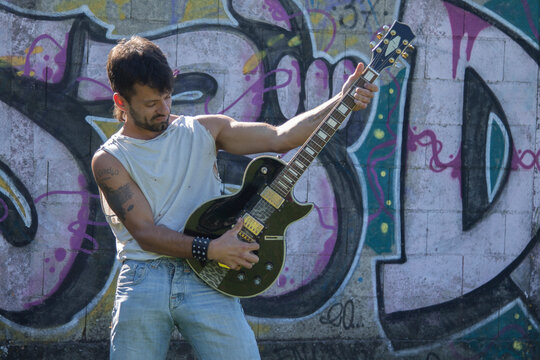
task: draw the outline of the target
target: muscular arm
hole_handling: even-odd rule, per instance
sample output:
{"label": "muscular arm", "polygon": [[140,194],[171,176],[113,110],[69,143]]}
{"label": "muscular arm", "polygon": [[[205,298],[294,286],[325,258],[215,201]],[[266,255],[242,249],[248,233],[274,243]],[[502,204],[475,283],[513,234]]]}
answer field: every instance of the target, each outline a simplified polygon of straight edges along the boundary
{"label": "muscular arm", "polygon": [[[263,123],[250,123],[238,122],[224,115],[206,115],[197,117],[200,123],[204,125],[212,134],[216,140],[217,148],[236,154],[248,154],[264,152],[274,152],[283,153],[303,144],[321,122],[331,111],[338,102],[342,99],[343,95],[360,76],[364,69],[363,64],[359,64],[354,74],[350,76],[344,85],[341,92],[329,100],[313,109],[296,116],[278,127]],[[377,86],[367,83],[365,89],[357,89],[354,96],[356,105],[354,110],[365,109],[371,100],[374,92],[378,91]]]}
{"label": "muscular arm", "polygon": [[[118,160],[106,152],[98,150],[92,161],[92,168],[96,181],[108,204],[143,250],[165,255],[182,258],[188,258],[192,257],[191,249],[193,238],[182,233],[155,224],[150,206],[143,193]],[[259,259],[249,252],[258,249],[258,245],[245,243],[235,238],[242,225],[240,221],[236,226],[221,237],[210,243],[208,257],[234,268],[241,266],[251,269],[251,263],[256,263]]]}

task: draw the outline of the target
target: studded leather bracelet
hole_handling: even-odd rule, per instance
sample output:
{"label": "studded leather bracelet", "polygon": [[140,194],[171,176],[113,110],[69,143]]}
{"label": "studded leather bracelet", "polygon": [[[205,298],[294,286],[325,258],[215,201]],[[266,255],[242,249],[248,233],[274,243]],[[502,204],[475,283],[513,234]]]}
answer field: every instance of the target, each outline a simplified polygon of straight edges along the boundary
{"label": "studded leather bracelet", "polygon": [[193,239],[192,246],[192,257],[200,261],[207,261],[208,259],[208,249],[210,241],[210,239],[208,238],[196,237]]}

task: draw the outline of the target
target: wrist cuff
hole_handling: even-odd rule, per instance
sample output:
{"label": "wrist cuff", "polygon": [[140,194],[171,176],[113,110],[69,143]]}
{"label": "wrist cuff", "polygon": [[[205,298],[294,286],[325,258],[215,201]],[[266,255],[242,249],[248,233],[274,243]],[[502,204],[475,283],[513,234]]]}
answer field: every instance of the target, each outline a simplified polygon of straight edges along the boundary
{"label": "wrist cuff", "polygon": [[193,240],[192,245],[192,257],[200,261],[204,261],[208,260],[208,249],[210,241],[210,239],[208,238],[195,237]]}

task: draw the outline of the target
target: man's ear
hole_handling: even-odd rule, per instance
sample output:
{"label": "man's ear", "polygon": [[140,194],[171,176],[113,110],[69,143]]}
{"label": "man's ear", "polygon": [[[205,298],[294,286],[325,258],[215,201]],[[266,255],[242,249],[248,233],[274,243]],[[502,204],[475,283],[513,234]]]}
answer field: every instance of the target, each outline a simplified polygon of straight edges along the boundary
{"label": "man's ear", "polygon": [[114,93],[113,98],[115,105],[123,111],[126,111],[125,107],[126,101],[119,93]]}

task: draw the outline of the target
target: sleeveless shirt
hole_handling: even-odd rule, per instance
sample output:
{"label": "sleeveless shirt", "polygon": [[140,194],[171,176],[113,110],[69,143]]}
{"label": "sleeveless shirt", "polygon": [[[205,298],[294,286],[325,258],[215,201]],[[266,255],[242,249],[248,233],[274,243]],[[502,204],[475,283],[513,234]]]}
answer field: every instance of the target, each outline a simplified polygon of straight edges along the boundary
{"label": "sleeveless shirt", "polygon": [[[116,133],[103,144],[100,148],[118,159],[145,196],[151,208],[155,224],[177,231],[182,231],[189,216],[196,208],[208,200],[220,195],[220,181],[217,169],[215,140],[207,129],[192,117],[181,116],[170,124],[166,130],[155,138],[148,140],[135,139]],[[151,260],[165,255],[144,251],[107,204],[105,197],[100,193],[101,203],[106,219],[116,237],[117,257],[121,262],[127,259],[140,260]]]}

